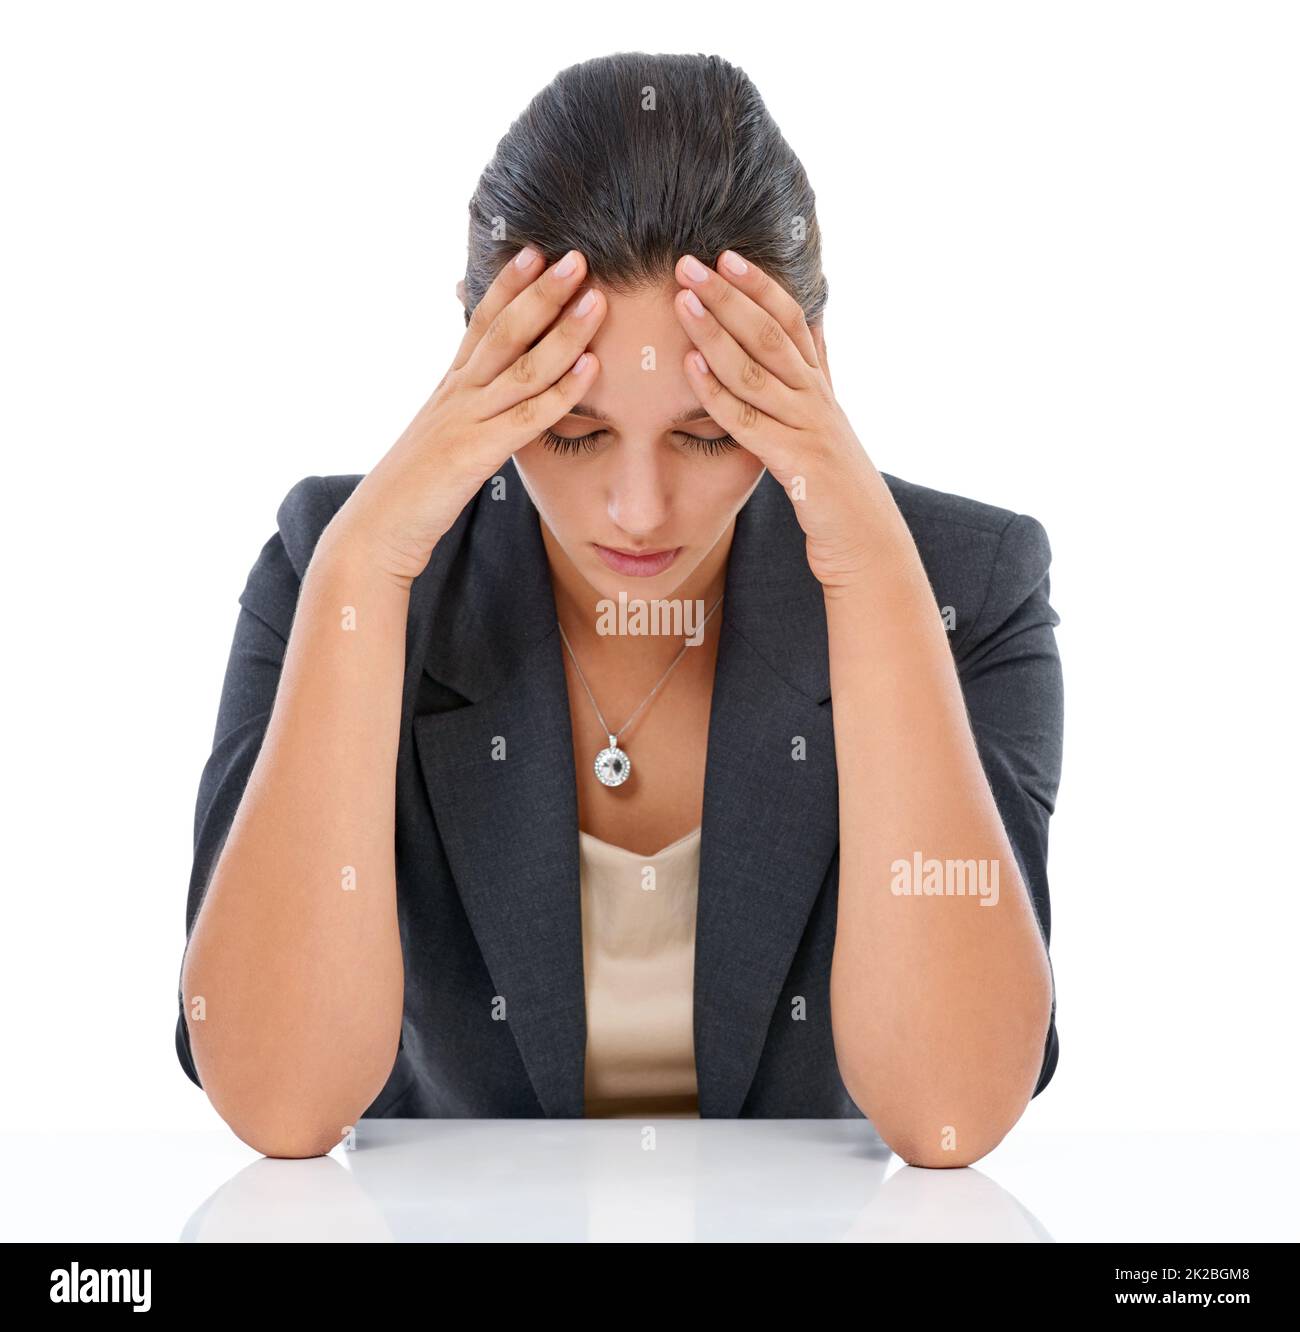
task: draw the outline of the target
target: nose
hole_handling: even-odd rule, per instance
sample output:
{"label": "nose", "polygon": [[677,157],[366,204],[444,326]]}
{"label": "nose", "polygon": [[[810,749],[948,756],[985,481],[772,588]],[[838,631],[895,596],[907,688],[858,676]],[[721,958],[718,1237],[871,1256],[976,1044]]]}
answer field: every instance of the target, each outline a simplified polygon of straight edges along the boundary
{"label": "nose", "polygon": [[627,537],[631,545],[648,540],[666,523],[671,507],[667,475],[653,445],[648,443],[644,445],[628,445],[619,450],[616,465],[608,480],[607,511],[611,520]]}

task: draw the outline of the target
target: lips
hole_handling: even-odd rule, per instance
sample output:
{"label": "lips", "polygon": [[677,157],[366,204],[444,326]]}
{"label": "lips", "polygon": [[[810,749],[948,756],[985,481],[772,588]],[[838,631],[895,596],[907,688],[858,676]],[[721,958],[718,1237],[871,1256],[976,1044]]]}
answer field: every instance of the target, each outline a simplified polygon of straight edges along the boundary
{"label": "lips", "polygon": [[634,552],[608,547],[593,543],[596,553],[610,569],[622,575],[634,577],[653,577],[665,571],[676,559],[680,552],[681,547],[658,551]]}

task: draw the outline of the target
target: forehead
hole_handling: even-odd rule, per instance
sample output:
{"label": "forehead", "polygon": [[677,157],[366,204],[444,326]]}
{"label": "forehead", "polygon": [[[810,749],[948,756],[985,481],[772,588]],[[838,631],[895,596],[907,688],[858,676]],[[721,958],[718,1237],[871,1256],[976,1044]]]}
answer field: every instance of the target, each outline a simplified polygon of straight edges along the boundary
{"label": "forehead", "polygon": [[616,425],[640,420],[668,426],[708,418],[708,412],[700,405],[683,370],[681,362],[692,346],[672,306],[680,286],[672,280],[660,286],[640,288],[631,292],[613,292],[596,281],[589,284],[603,294],[608,306],[607,315],[588,346],[600,361],[600,373],[582,401],[569,414]]}

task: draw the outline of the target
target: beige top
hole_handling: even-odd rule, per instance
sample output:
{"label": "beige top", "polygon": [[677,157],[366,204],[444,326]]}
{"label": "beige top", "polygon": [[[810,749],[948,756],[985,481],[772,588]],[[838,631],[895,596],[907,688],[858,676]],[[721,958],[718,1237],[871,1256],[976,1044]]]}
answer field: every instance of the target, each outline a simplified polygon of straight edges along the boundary
{"label": "beige top", "polygon": [[695,1117],[699,1114],[693,1039],[693,988],[695,932],[701,829],[697,829],[652,856],[643,856],[580,831],[580,879],[587,1018],[585,1109],[588,1117],[633,1116]]}

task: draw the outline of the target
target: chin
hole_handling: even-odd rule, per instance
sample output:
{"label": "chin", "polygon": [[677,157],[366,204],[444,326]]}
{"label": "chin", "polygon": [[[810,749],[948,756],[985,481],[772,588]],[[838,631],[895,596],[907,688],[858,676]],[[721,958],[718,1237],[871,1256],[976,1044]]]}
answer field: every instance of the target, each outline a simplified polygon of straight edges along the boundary
{"label": "chin", "polygon": [[657,577],[651,578],[622,577],[605,568],[591,574],[587,579],[601,596],[616,601],[623,595],[630,602],[641,600],[670,599],[685,581],[685,576],[674,568]]}

